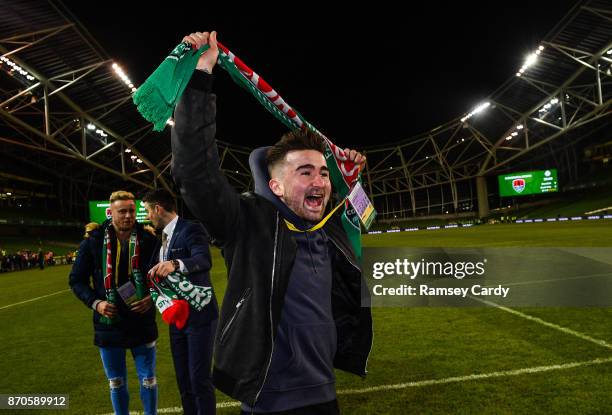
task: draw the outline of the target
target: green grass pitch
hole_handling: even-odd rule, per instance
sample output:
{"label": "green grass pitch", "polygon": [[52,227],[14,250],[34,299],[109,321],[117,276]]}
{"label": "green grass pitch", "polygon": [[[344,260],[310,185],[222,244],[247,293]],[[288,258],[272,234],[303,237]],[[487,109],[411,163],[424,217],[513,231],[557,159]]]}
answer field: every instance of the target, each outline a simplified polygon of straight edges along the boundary
{"label": "green grass pitch", "polygon": [[[368,365],[369,375],[364,379],[337,372],[338,399],[343,414],[599,414],[612,413],[612,345],[611,321],[612,309],[529,308],[521,312],[601,341],[601,345],[494,308],[373,308],[375,338]],[[70,394],[70,408],[66,411],[47,411],[43,413],[100,414],[112,412],[107,386],[98,352],[92,343],[91,313],[67,289],[68,266],[58,266],[0,275],[0,394]],[[364,246],[448,247],[507,246],[612,246],[612,220],[569,223],[517,224],[364,236]],[[171,408],[181,407],[170,355],[167,326],[158,318],[160,333],[157,359],[159,391],[159,408],[168,408],[165,413],[178,413]],[[218,250],[213,250],[213,282],[220,300],[225,290],[225,268]],[[128,373],[132,410],[141,410],[133,362],[129,362]],[[238,407],[218,408],[220,414],[238,413]],[[218,394],[218,402],[230,401],[228,397]],[[41,411],[19,410],[18,414],[37,413]]]}

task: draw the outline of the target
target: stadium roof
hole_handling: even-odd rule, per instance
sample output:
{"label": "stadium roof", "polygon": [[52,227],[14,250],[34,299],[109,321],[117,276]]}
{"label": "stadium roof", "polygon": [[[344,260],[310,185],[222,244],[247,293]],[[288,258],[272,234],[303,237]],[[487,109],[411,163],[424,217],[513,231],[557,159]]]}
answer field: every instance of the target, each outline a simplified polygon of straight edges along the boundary
{"label": "stadium roof", "polygon": [[474,103],[474,110],[420,135],[394,144],[368,147],[369,168],[366,173],[373,197],[393,193],[410,192],[444,184],[452,186],[455,205],[457,201],[455,184],[459,181],[505,169],[519,162],[546,154],[550,156],[558,149],[582,139],[593,133],[610,126],[610,104],[612,100],[612,10],[609,2],[597,1],[580,2],[558,23],[525,60],[530,64],[516,69],[516,73],[486,99],[479,103]]}
{"label": "stadium roof", "polygon": [[[136,111],[131,101],[132,88],[113,70],[113,59],[62,3],[16,0],[6,4],[0,17],[0,72],[0,146],[3,155],[19,164],[95,186],[117,187],[128,180],[138,187],[162,186],[173,188],[169,173],[170,149],[167,130],[162,134],[152,133],[151,127]],[[486,109],[467,118],[468,112],[434,129],[398,143],[368,148],[369,169],[367,179],[373,195],[390,191],[385,184],[401,191],[469,178],[495,170],[551,141],[576,139],[569,134],[588,125],[597,128],[610,123],[609,108],[612,91],[610,79],[612,18],[609,1],[594,0],[579,3],[542,39],[536,60],[518,76],[513,76],[488,97]],[[237,145],[222,144],[222,166],[234,184],[243,190],[249,187],[250,177],[246,160],[248,149]]]}
{"label": "stadium roof", "polygon": [[[155,133],[151,140],[152,127],[137,112],[131,100],[132,88],[123,81],[113,67],[114,62],[90,34],[71,16],[70,12],[59,2],[22,1],[6,3],[0,18],[0,53],[2,53],[0,85],[1,118],[0,133],[2,152],[11,158],[27,162],[34,160],[43,169],[76,179],[97,181],[102,171],[116,177],[120,183],[125,179],[144,187],[159,185],[171,189],[171,179],[169,175],[170,149],[168,138]],[[234,173],[246,168],[243,162],[245,151],[238,146],[222,147],[226,154],[224,168],[231,170],[237,186],[248,186],[248,176]],[[31,157],[32,150],[45,155]],[[95,169],[86,169],[83,163],[88,164]]]}

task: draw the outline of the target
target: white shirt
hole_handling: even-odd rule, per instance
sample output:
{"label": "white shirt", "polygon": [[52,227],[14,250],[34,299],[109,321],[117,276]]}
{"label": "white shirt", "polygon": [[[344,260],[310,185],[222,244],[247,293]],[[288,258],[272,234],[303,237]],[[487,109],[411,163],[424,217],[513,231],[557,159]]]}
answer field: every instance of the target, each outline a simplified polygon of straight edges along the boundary
{"label": "white shirt", "polygon": [[[170,244],[179,216],[178,218],[178,214],[175,218],[164,227],[163,231],[167,236],[167,249],[169,249]],[[168,252],[166,252],[164,258],[163,245],[160,249],[159,256],[160,262],[167,260]],[[178,259],[179,264],[179,268],[182,273],[187,274],[188,272],[182,260]]]}

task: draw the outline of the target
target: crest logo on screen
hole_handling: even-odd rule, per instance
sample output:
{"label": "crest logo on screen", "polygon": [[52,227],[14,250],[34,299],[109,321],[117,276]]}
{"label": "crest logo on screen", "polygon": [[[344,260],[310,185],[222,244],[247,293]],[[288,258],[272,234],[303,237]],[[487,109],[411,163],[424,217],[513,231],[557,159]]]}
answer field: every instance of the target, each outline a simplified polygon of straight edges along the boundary
{"label": "crest logo on screen", "polygon": [[512,185],[513,189],[518,193],[521,193],[525,188],[525,180],[523,179],[515,179],[514,181],[513,179]]}

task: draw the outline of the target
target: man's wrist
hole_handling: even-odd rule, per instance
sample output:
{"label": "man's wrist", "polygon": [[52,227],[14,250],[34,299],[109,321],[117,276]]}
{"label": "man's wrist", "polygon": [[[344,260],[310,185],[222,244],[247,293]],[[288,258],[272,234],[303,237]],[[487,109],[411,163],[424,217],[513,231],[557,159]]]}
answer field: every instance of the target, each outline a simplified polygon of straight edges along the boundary
{"label": "man's wrist", "polygon": [[205,92],[212,92],[213,74],[205,72],[201,70],[195,70],[192,77],[189,82],[188,87]]}
{"label": "man's wrist", "polygon": [[100,302],[102,302],[102,300],[97,299],[95,300],[94,301],[91,306],[92,309],[97,312],[97,307]]}

